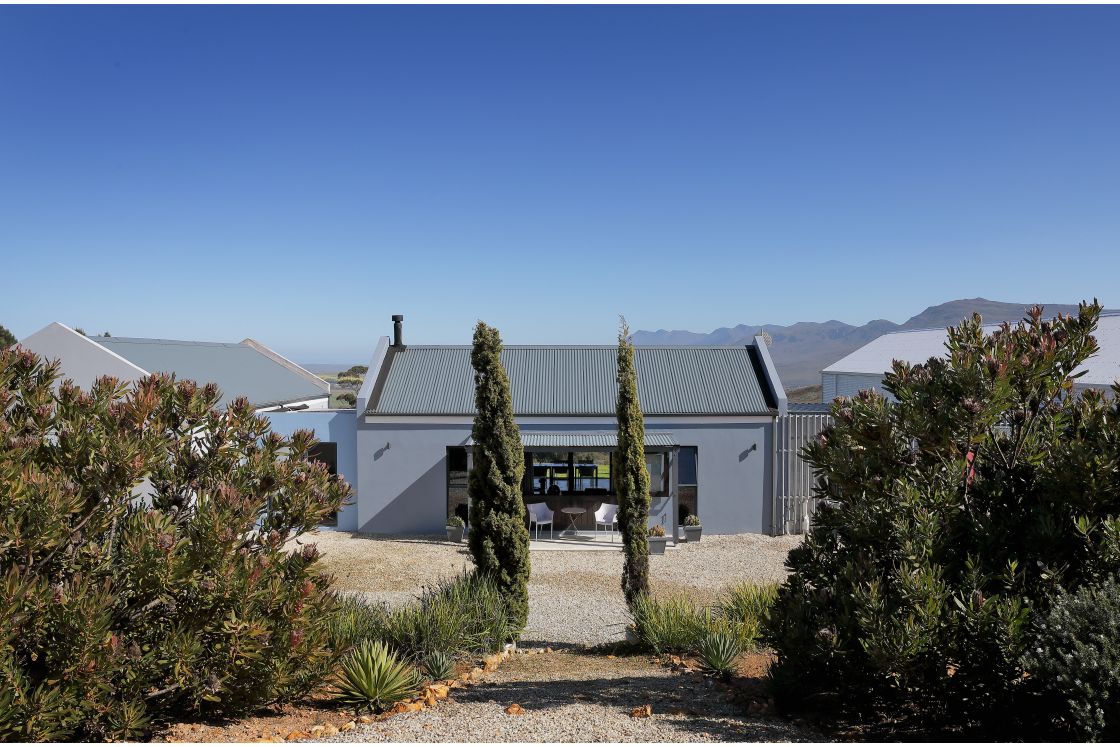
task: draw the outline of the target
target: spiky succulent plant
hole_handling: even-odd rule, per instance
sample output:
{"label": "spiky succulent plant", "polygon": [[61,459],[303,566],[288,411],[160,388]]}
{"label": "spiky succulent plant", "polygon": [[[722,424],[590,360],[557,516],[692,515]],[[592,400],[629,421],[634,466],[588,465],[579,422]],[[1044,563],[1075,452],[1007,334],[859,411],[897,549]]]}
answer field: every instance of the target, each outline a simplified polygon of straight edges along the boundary
{"label": "spiky succulent plant", "polygon": [[340,676],[336,689],[336,697],[339,702],[349,707],[380,711],[415,694],[419,685],[419,676],[413,667],[401,661],[380,641],[367,640],[350,653],[342,663]]}
{"label": "spiky succulent plant", "polygon": [[719,630],[713,630],[704,635],[699,644],[698,652],[704,671],[717,677],[724,678],[730,677],[734,672],[735,661],[742,652],[742,645],[738,637],[729,631]]}

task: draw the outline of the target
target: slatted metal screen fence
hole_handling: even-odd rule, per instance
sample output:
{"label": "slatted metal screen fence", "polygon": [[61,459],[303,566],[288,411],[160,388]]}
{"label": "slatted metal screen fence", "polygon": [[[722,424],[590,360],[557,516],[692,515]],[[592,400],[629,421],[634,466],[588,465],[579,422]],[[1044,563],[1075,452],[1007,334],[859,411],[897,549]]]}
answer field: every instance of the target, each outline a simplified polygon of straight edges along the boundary
{"label": "slatted metal screen fence", "polygon": [[776,447],[775,456],[776,481],[773,510],[773,534],[798,534],[808,530],[815,505],[813,497],[814,471],[801,457],[801,449],[818,435],[832,421],[827,413],[800,413],[792,412],[777,419],[775,434]]}

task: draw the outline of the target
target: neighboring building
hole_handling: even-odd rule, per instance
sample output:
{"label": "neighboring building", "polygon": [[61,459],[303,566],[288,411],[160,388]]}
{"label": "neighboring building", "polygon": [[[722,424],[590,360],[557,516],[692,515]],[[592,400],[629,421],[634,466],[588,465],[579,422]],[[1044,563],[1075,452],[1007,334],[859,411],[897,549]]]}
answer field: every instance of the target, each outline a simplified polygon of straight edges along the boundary
{"label": "neighboring building", "polygon": [[[822,370],[822,401],[829,402],[839,396],[853,396],[863,389],[873,389],[885,394],[882,388],[883,377],[891,369],[893,360],[902,360],[912,364],[923,363],[933,357],[941,357],[946,354],[947,330],[941,328],[893,332],[879,337]],[[1085,366],[1086,374],[1077,380],[1076,389],[1081,390],[1089,388],[1108,390],[1115,381],[1120,380],[1120,313],[1107,313],[1101,315],[1095,336],[1098,342],[1099,352],[1088,360]],[[999,324],[984,325],[985,332],[995,331]]]}
{"label": "neighboring building", "polygon": [[174,373],[178,379],[189,379],[201,383],[214,382],[221,390],[224,404],[244,395],[257,410],[296,409],[324,409],[328,405],[330,384],[254,340],[246,339],[239,343],[224,343],[84,335],[56,321],[24,339],[20,345],[48,359],[57,359],[61,366],[61,377],[70,379],[83,388],[88,388],[99,376],[112,375],[124,381],[135,381],[152,373]]}
{"label": "neighboring building", "polygon": [[[670,533],[684,513],[697,513],[707,533],[772,532],[774,425],[786,409],[785,393],[765,346],[757,337],[752,345],[733,347],[637,347],[635,357],[640,402],[645,416],[647,456],[651,480],[650,524],[662,523]],[[398,325],[395,342],[381,338],[357,401],[358,529],[376,533],[431,533],[441,531],[449,514],[465,511],[475,399],[469,345],[403,345]],[[595,508],[616,501],[612,467],[616,442],[616,346],[522,346],[508,345],[502,352],[527,461],[523,489],[526,503],[545,502],[556,512],[557,531],[569,525],[561,507],[582,507],[588,512],[573,519],[580,529],[593,529]]]}
{"label": "neighboring building", "polygon": [[[222,406],[242,395],[262,414],[269,418],[273,430],[288,437],[297,429],[313,430],[320,442],[312,455],[329,466],[332,473],[341,474],[353,484],[357,481],[354,410],[327,410],[330,384],[251,338],[238,343],[225,343],[99,336],[86,336],[60,323],[53,323],[21,341],[21,345],[45,358],[59,360],[61,377],[87,389],[99,376],[112,375],[124,381],[135,381],[152,373],[174,373],[177,378],[217,384],[222,394]],[[340,529],[356,529],[356,505],[344,506],[335,519]]]}

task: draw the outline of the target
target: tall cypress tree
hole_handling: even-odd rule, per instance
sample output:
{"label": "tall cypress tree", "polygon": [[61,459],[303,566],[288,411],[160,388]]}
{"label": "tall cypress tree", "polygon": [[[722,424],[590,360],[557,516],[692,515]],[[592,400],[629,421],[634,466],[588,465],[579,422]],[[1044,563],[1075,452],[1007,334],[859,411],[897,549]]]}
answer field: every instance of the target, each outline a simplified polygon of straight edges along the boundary
{"label": "tall cypress tree", "polygon": [[649,551],[648,546],[649,476],[645,460],[644,435],[644,418],[640,406],[634,362],[634,349],[627,321],[622,317],[618,339],[617,372],[618,388],[617,411],[618,432],[615,471],[619,506],[618,519],[625,554],[622,581],[622,586],[628,605],[649,592]]}
{"label": "tall cypress tree", "polygon": [[468,486],[471,501],[469,547],[478,570],[490,576],[499,584],[510,605],[512,623],[520,632],[526,624],[528,612],[528,583],[530,574],[529,535],[525,522],[526,511],[522,495],[522,480],[524,472],[524,455],[518,426],[515,421],[508,377],[500,358],[502,343],[497,330],[479,321],[475,328],[471,361],[475,372],[476,412],[472,433],[474,444],[474,458]]}

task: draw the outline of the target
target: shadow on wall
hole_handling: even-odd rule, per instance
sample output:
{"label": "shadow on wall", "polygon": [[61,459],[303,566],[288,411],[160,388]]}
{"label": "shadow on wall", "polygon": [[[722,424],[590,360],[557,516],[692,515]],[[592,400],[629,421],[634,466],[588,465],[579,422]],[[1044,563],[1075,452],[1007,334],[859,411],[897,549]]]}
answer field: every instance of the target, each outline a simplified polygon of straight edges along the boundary
{"label": "shadow on wall", "polygon": [[[366,534],[443,534],[445,530],[446,490],[446,461],[441,459],[360,527],[359,531]],[[387,445],[374,453],[375,460],[388,449]]]}

